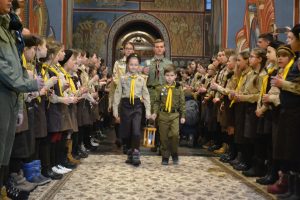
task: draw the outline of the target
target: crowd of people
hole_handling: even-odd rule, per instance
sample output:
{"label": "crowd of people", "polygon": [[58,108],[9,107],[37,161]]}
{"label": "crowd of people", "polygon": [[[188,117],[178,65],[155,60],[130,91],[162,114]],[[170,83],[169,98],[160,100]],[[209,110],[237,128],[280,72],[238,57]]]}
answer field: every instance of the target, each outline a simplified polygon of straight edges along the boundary
{"label": "crowd of people", "polygon": [[[245,177],[258,177],[255,182],[267,186],[268,192],[279,195],[280,199],[300,199],[300,164],[299,155],[300,137],[297,122],[300,116],[300,25],[295,25],[287,34],[287,42],[282,42],[269,33],[261,34],[258,39],[257,46],[249,51],[238,52],[234,49],[221,49],[208,65],[196,60],[191,61],[186,68],[176,68],[171,61],[164,57],[165,51],[164,41],[158,38],[153,45],[153,58],[145,61],[145,66],[141,66],[140,56],[136,54],[134,44],[127,41],[123,49],[124,56],[115,62],[111,76],[108,68],[97,54],[78,49],[65,49],[63,44],[51,38],[45,38],[32,34],[23,27],[17,15],[11,11],[11,0],[0,1],[0,111],[0,199],[27,199],[30,193],[37,187],[59,179],[76,168],[82,158],[88,157],[89,152],[97,149],[102,139],[106,137],[103,133],[105,127],[115,127],[116,145],[123,148],[123,152],[127,155],[126,163],[137,166],[141,164],[140,155],[141,133],[144,123],[156,127],[156,147],[151,150],[159,152],[162,157],[162,165],[169,165],[170,156],[174,165],[179,164],[178,148],[179,140],[192,133],[193,145],[198,145],[220,156],[220,161],[231,164],[235,170],[241,171]],[[17,2],[13,10],[19,9]]]}

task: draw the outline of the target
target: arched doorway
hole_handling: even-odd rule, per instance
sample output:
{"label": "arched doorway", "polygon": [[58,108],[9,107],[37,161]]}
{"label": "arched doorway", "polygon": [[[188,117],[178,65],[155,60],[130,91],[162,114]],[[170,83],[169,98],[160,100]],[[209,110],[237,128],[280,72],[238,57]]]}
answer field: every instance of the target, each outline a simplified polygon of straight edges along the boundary
{"label": "arched doorway", "polygon": [[115,37],[115,42],[114,44],[115,50],[113,53],[113,60],[116,60],[122,57],[122,48],[126,42],[132,42],[135,46],[135,52],[139,54],[141,56],[142,60],[143,61],[152,57],[153,55],[153,42],[157,39],[162,37],[159,31],[156,29],[151,25],[147,23],[139,21],[136,21],[129,24],[127,24],[121,28],[119,30]]}
{"label": "arched doorway", "polygon": [[136,51],[141,55],[143,60],[144,60],[153,56],[152,51],[152,44],[155,39],[160,38],[165,41],[166,50],[165,57],[170,58],[171,49],[170,48],[170,41],[168,33],[166,28],[164,24],[160,20],[153,16],[148,14],[142,13],[132,13],[122,17],[115,22],[112,26],[110,30],[108,35],[107,48],[107,66],[112,67],[115,60],[119,59],[121,56],[120,47],[129,40],[134,43],[136,47]]}

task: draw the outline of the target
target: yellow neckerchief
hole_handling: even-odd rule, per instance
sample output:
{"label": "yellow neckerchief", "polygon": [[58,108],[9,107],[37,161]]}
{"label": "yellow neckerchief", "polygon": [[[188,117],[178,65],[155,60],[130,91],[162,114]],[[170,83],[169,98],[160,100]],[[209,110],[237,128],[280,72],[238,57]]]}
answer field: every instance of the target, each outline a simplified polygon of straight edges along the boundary
{"label": "yellow neckerchief", "polygon": [[167,99],[166,101],[165,110],[169,112],[170,114],[172,106],[173,88],[175,88],[175,85],[171,85],[170,87],[170,85],[166,85],[165,88],[168,89]]}
{"label": "yellow neckerchief", "polygon": [[[235,91],[238,92],[239,91],[241,87],[243,82],[244,82],[245,78],[248,73],[247,71],[246,73],[242,73],[242,74],[238,82],[238,84]],[[235,100],[234,98],[231,102],[230,107],[229,105],[230,109],[235,102]],[[246,68],[245,72],[247,70]]]}
{"label": "yellow neckerchief", "polygon": [[46,71],[49,66],[47,63],[43,63],[42,66],[41,71],[41,75],[44,81],[46,82],[48,79],[47,74],[46,76]]}
{"label": "yellow neckerchief", "polygon": [[286,66],[283,71],[282,76],[283,80],[285,80],[291,67],[293,66],[295,58],[291,59],[291,60]]}
{"label": "yellow neckerchief", "polygon": [[70,85],[71,91],[73,94],[76,94],[77,90],[73,80],[70,74],[67,72],[66,73],[65,69],[60,65],[58,66],[60,70],[65,76]]}
{"label": "yellow neckerchief", "polygon": [[63,96],[63,90],[62,86],[63,86],[61,81],[60,78],[60,74],[57,69],[54,68],[56,67],[51,66],[50,65],[48,69],[56,75],[58,79],[58,83],[57,81],[59,88],[59,93],[63,98],[64,94]]}
{"label": "yellow neckerchief", "polygon": [[25,69],[27,69],[27,63],[24,53],[23,53],[21,57],[22,59],[22,64]]}
{"label": "yellow neckerchief", "polygon": [[133,106],[134,104],[135,90],[135,80],[137,77],[137,75],[130,75],[131,80],[130,85],[130,102]]}
{"label": "yellow neckerchief", "polygon": [[274,65],[272,66],[271,67],[267,69],[267,73],[263,78],[262,84],[260,92],[260,97],[262,97],[265,93],[266,95],[266,93],[269,77],[275,70],[276,68]]}

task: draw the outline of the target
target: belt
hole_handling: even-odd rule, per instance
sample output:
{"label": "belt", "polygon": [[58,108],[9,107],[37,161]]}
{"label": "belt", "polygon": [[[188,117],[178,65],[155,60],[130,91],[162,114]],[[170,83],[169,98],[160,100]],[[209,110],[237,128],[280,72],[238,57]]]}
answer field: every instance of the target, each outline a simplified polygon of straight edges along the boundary
{"label": "belt", "polygon": [[[171,109],[170,113],[178,113],[178,109]],[[162,108],[159,110],[162,112],[170,112]]]}

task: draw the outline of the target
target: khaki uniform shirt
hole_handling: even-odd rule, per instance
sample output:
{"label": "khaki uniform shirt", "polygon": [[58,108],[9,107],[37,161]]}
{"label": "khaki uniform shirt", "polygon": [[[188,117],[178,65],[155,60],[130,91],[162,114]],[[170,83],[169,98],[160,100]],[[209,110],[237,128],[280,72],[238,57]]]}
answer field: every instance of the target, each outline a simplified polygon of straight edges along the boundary
{"label": "khaki uniform shirt", "polygon": [[262,81],[263,76],[264,72],[260,73],[251,69],[249,73],[247,73],[245,81],[239,94],[240,96],[240,101],[243,102],[255,103],[258,101],[261,87]]}
{"label": "khaki uniform shirt", "polygon": [[[148,60],[145,61],[145,67],[149,67],[149,72],[148,77],[147,86],[151,86],[156,87],[156,86],[165,84],[164,71],[165,67],[170,64],[172,64],[172,62],[166,58],[158,59],[154,57],[152,59]],[[157,72],[156,66],[157,64],[155,63],[159,63],[159,67]]]}
{"label": "khaki uniform shirt", "polygon": [[[129,73],[126,74],[120,77],[120,80],[118,84],[114,94],[113,105],[113,110],[114,116],[118,116],[118,107],[120,102],[122,98],[130,98],[131,75],[131,74]],[[147,88],[145,79],[140,75],[138,74],[135,76],[137,76],[135,80],[135,86],[134,90],[135,94],[134,93],[135,98],[140,98],[144,103],[146,110],[146,115],[149,116],[151,115],[150,96]]]}
{"label": "khaki uniform shirt", "polygon": [[[180,115],[181,117],[185,118],[186,115],[185,98],[182,86],[180,86],[177,82],[176,85],[172,90],[173,90],[172,97],[172,110],[176,110]],[[156,89],[156,93],[154,107],[153,109],[156,114],[161,110],[165,110],[166,102],[167,100],[168,90],[166,87],[166,85],[162,86],[158,86]]]}
{"label": "khaki uniform shirt", "polygon": [[115,84],[117,84],[119,80],[119,78],[125,74],[126,72],[126,60],[125,56],[121,59],[116,61],[114,65],[113,72],[113,77]]}

